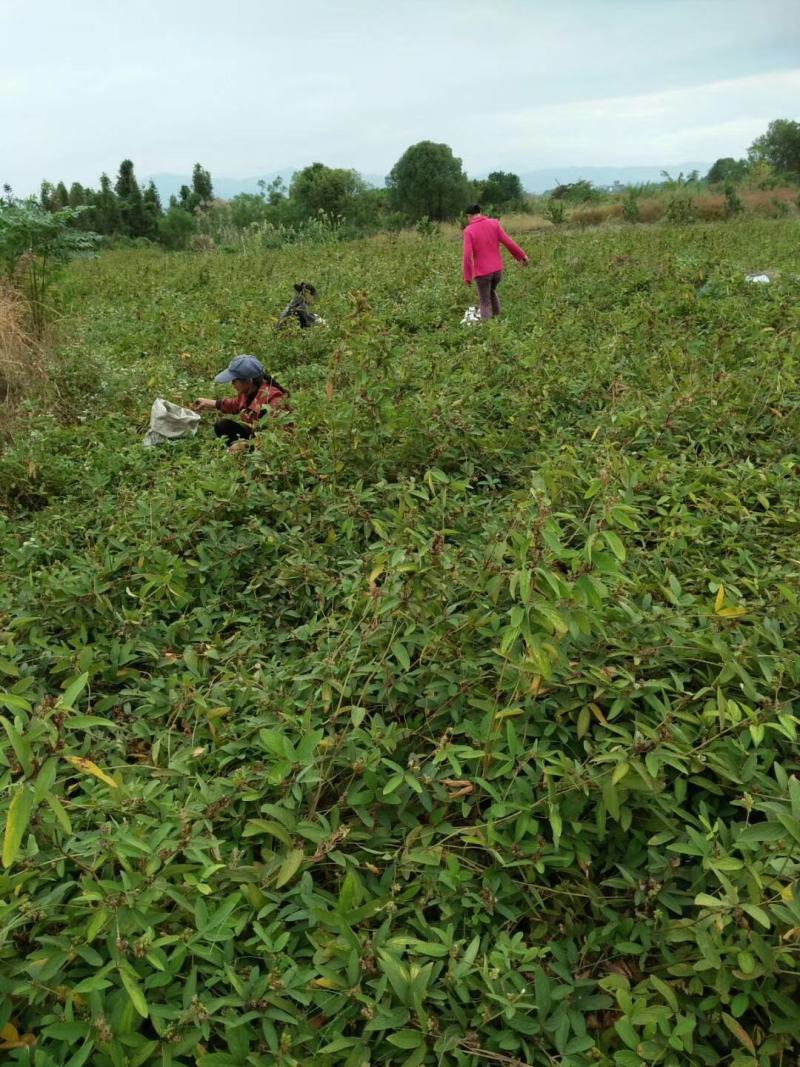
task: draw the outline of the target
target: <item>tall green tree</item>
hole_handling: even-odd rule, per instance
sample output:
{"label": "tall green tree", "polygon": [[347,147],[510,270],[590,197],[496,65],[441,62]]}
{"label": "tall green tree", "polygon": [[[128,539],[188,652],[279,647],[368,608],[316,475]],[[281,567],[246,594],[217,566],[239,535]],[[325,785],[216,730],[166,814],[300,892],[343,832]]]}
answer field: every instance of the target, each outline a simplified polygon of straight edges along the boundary
{"label": "tall green tree", "polygon": [[63,181],[59,181],[56,187],[55,196],[58,207],[59,210],[69,206],[69,194],[65,184]]}
{"label": "tall green tree", "polygon": [[135,177],[134,166],[131,160],[124,160],[120,166],[115,185],[115,191],[118,198],[119,209],[123,234],[132,237],[148,236],[148,218],[144,208],[142,191]]}
{"label": "tall green tree", "polygon": [[86,203],[86,196],[83,186],[77,182],[73,182],[70,187],[68,198],[68,206],[72,208],[80,207]]}
{"label": "tall green tree", "polygon": [[197,204],[209,201],[213,198],[213,187],[210,172],[202,167],[200,163],[195,163],[192,176],[192,191],[197,198]]}
{"label": "tall green tree", "polygon": [[293,176],[290,187],[290,196],[302,215],[312,215],[322,211],[333,216],[345,216],[351,213],[357,199],[366,190],[366,185],[355,170],[328,167],[319,162],[315,162],[299,171]]}
{"label": "tall green tree", "polygon": [[158,227],[159,221],[163,214],[163,210],[159,193],[153,181],[151,179],[143,193],[143,206],[146,217],[148,221],[147,236],[153,239],[157,238],[159,233]]}
{"label": "tall green tree", "polygon": [[55,195],[55,186],[50,182],[45,180],[41,184],[39,201],[43,209],[47,211],[52,211],[56,210]]}
{"label": "tall green tree", "polygon": [[446,144],[423,141],[408,148],[392,169],[387,179],[393,206],[413,218],[418,219],[426,216],[433,220],[442,220],[456,217],[465,206],[469,190],[469,185],[460,160]]}
{"label": "tall green tree", "polygon": [[122,232],[122,218],[119,200],[108,176],[104,172],[100,179],[100,190],[93,196],[94,222],[97,232],[107,236]]}
{"label": "tall green tree", "polygon": [[[196,202],[191,189],[188,185],[184,184],[179,188],[178,202],[183,210],[190,213],[193,212]],[[172,206],[171,201],[169,206]]]}
{"label": "tall green tree", "polygon": [[800,178],[800,122],[786,119],[778,119],[770,123],[766,133],[757,138],[750,147],[748,155],[752,162],[766,162],[777,171]]}
{"label": "tall green tree", "polygon": [[747,172],[747,161],[743,159],[737,160],[732,157],[723,157],[717,159],[708,172],[705,180],[710,184],[718,184],[728,182],[736,183],[744,178]]}
{"label": "tall green tree", "polygon": [[262,196],[256,194],[242,193],[232,198],[229,202],[230,218],[233,225],[238,229],[246,229],[254,224],[265,221],[269,215],[269,205]]}
{"label": "tall green tree", "polygon": [[490,172],[487,178],[478,184],[478,194],[481,202],[498,208],[521,202],[524,196],[524,190],[519,176],[513,173],[500,171]]}
{"label": "tall green tree", "polygon": [[159,240],[168,248],[175,250],[185,249],[191,237],[196,231],[197,224],[193,215],[172,198],[168,210],[158,219],[158,226]]}

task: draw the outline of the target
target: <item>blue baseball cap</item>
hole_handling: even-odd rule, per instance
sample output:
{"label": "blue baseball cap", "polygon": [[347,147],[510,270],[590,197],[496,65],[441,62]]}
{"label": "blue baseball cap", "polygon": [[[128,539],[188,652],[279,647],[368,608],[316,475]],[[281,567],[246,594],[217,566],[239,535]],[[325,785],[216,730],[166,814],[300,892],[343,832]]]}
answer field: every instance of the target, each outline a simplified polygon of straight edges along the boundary
{"label": "blue baseball cap", "polygon": [[215,376],[214,381],[218,383],[229,383],[236,379],[250,381],[263,376],[265,372],[262,364],[256,357],[246,354],[242,354],[233,358],[227,368]]}

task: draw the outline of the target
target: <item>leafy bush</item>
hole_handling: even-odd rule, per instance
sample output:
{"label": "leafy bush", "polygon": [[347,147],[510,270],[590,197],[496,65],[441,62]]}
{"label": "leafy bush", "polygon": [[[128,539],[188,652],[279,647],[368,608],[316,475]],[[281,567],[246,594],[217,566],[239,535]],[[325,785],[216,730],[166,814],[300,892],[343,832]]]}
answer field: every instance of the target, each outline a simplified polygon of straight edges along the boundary
{"label": "leafy bush", "polygon": [[742,213],[744,209],[736,188],[732,181],[726,181],[724,189],[726,212],[729,217],[734,217]]}
{"label": "leafy bush", "polygon": [[9,196],[0,200],[0,269],[20,286],[28,301],[33,332],[40,337],[43,332],[48,309],[47,298],[56,267],[65,262],[74,254],[94,248],[98,235],[71,229],[69,225],[80,216],[82,209],[65,208],[48,213],[33,200],[19,200]]}
{"label": "leafy bush", "polygon": [[688,193],[684,191],[680,191],[675,193],[670,199],[666,206],[665,216],[668,222],[682,225],[693,222],[697,215],[694,198]]}
{"label": "leafy bush", "polygon": [[564,203],[551,197],[546,201],[544,209],[544,215],[545,219],[554,225],[560,225],[566,221],[566,209]]}
{"label": "leafy bush", "polygon": [[[797,1056],[800,798],[796,703],[800,680],[796,529],[800,511],[795,283],[747,286],[741,274],[756,259],[790,272],[796,255],[797,223],[745,220],[739,225],[542,234],[531,267],[504,279],[504,321],[464,332],[457,245],[414,234],[205,257],[135,249],[72,264],[61,284],[60,381],[71,402],[69,426],[43,407],[0,460],[2,648],[0,1033],[10,1062],[64,1065],[310,1065],[642,1064],[788,1063]],[[252,454],[229,457],[207,433],[160,452],[139,444],[153,395],[190,400],[234,351],[258,351],[292,391],[293,425],[266,428]],[[275,336],[266,329],[291,280],[313,276],[330,329]],[[73,384],[91,359],[103,372],[93,386]]]}
{"label": "leafy bush", "polygon": [[552,191],[550,195],[553,200],[562,200],[570,203],[581,204],[598,200],[602,198],[601,191],[593,187],[591,181],[583,179],[576,182],[557,185]]}

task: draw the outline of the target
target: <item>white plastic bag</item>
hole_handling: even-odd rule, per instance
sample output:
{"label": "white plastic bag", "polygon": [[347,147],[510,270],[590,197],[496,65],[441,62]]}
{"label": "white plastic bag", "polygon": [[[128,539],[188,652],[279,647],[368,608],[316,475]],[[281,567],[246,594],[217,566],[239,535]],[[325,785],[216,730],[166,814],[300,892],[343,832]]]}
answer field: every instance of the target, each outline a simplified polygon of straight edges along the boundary
{"label": "white plastic bag", "polygon": [[769,274],[765,273],[758,274],[750,274],[746,275],[745,280],[750,283],[763,284],[769,284],[772,280]]}
{"label": "white plastic bag", "polygon": [[472,325],[480,322],[481,318],[479,308],[475,306],[471,306],[465,311],[464,316],[461,321],[461,325]]}
{"label": "white plastic bag", "polygon": [[150,428],[143,441],[144,445],[150,447],[161,443],[167,440],[172,440],[195,435],[200,421],[200,415],[196,412],[158,397],[152,405],[150,419]]}

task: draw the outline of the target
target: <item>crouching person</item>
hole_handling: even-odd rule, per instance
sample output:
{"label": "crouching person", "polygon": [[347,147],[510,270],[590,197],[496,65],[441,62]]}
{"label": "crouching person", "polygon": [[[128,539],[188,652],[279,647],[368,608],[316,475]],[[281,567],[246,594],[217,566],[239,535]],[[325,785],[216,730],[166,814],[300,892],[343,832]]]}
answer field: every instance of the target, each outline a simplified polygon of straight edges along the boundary
{"label": "crouching person", "polygon": [[244,354],[235,357],[226,369],[216,375],[214,382],[232,384],[237,395],[223,399],[198,398],[194,407],[198,412],[215,410],[226,415],[238,415],[243,421],[239,422],[232,418],[219,419],[214,426],[215,435],[226,440],[229,451],[236,451],[245,446],[260,427],[260,421],[272,411],[287,407],[288,392],[272,376],[265,371],[260,361],[253,356]]}
{"label": "crouching person", "polygon": [[317,291],[314,285],[308,282],[299,282],[294,285],[295,295],[281,314],[275,329],[283,329],[291,318],[296,318],[301,328],[309,328],[319,321],[318,316],[310,309],[317,297]]}

